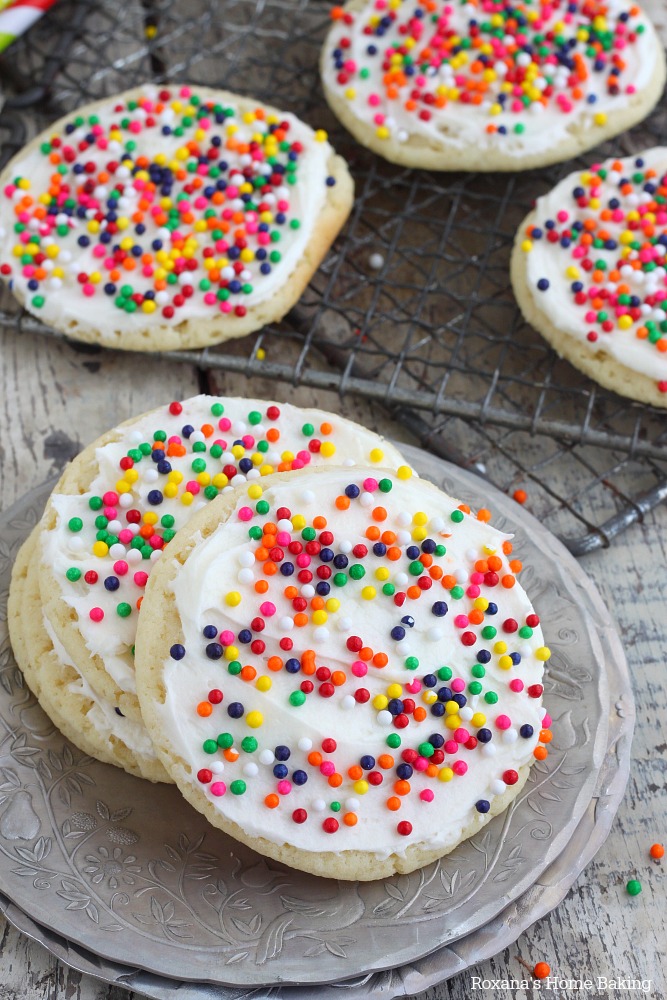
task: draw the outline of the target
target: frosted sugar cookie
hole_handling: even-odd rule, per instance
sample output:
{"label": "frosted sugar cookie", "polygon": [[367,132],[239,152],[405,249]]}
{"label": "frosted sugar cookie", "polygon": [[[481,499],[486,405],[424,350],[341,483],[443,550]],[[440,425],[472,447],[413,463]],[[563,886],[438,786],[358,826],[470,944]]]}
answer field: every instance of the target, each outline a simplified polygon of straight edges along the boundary
{"label": "frosted sugar cookie", "polygon": [[593,165],[588,171],[571,174],[539,201],[517,232],[511,267],[513,289],[525,317],[548,341],[558,353],[602,385],[623,395],[661,407],[667,406],[667,190],[667,147],[660,147],[629,157]]}
{"label": "frosted sugar cookie", "polygon": [[281,318],[295,304],[350,212],[354,187],[345,163],[329,145],[325,132],[313,130],[294,116],[227,92],[186,85],[159,87],[148,84],[90,105],[57,121],[12,159],[0,177],[0,273],[24,306],[47,324],[78,339],[131,350],[154,350],[204,346],[241,336]]}
{"label": "frosted sugar cookie", "polygon": [[139,777],[167,782],[171,780],[159,761],[144,725],[122,717],[118,709],[94,693],[73,664],[57,639],[42,609],[37,571],[36,550],[40,528],[36,528],[20,550],[13,571],[9,597],[8,618],[10,636],[16,660],[27,682],[43,709],[60,731],[83,752],[104,762],[114,764]]}
{"label": "frosted sugar cookie", "polygon": [[515,577],[522,565],[513,559],[510,538],[488,525],[488,510],[476,515],[423,480],[409,479],[409,472],[317,468],[299,476],[289,473],[239,488],[201,511],[178,535],[152,574],[139,620],[136,649],[138,691],[145,721],[164,764],[187,799],[215,825],[266,855],[312,873],[345,879],[369,880],[412,870],[446,853],[504,809],[519,792],[535,758],[546,758],[550,721],[542,705],[544,665],[550,654],[531,603]]}
{"label": "frosted sugar cookie", "polygon": [[133,646],[142,597],[149,575],[162,551],[193,514],[220,493],[243,481],[257,483],[269,473],[321,464],[372,464],[397,468],[404,463],[397,449],[361,426],[324,411],[254,400],[201,396],[162,407],[122,424],[85,449],[66,469],[47,505],[39,540],[40,586],[44,610],[67,654],[92,688],[131,719],[141,720],[135,689]]}
{"label": "frosted sugar cookie", "polygon": [[355,0],[332,11],[333,23],[320,58],[324,93],[335,114],[360,142],[387,159],[400,164],[439,170],[520,170],[565,160],[640,121],[658,101],[665,82],[665,53],[653,27],[641,8],[627,0],[571,0],[510,3],[506,0],[452,3],[435,0]]}

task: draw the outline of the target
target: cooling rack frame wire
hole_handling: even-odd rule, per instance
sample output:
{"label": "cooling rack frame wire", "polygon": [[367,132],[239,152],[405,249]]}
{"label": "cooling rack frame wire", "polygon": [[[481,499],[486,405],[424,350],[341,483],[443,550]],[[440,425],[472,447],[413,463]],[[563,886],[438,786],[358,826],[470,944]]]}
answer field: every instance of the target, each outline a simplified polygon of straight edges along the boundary
{"label": "cooling rack frame wire", "polygon": [[[527,488],[530,507],[578,556],[605,545],[667,497],[667,434],[663,412],[630,402],[600,388],[559,358],[521,318],[510,288],[508,265],[514,231],[536,198],[569,172],[611,155],[625,155],[658,143],[667,130],[667,101],[645,123],[573,162],[519,174],[439,174],[391,166],[356,144],[326,109],[318,80],[317,59],[331,4],[315,0],[130,0],[121,6],[113,0],[59,0],[46,15],[0,58],[0,75],[9,93],[0,120],[10,137],[2,146],[2,162],[55,117],[84,103],[151,79],[158,83],[181,80],[249,92],[327,128],[337,149],[349,160],[357,187],[355,206],[348,223],[297,307],[283,321],[244,339],[201,351],[167,352],[167,356],[212,374],[226,372],[364,397],[384,407],[433,452],[484,475],[502,489]],[[0,325],[17,331],[59,336],[3,297],[0,306]]]}

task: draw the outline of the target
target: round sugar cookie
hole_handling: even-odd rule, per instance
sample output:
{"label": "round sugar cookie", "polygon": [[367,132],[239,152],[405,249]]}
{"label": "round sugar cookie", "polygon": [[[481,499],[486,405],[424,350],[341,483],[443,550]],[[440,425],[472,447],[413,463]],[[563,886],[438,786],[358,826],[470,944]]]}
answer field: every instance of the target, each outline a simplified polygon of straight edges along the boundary
{"label": "round sugar cookie", "polygon": [[647,16],[631,0],[570,0],[539,0],[537,4],[496,0],[455,4],[438,0],[353,0],[332,10],[333,22],[321,55],[321,72],[325,96],[335,114],[359,142],[394,163],[427,169],[491,171],[521,170],[566,160],[641,121],[658,101],[666,78],[663,46]]}
{"label": "round sugar cookie", "polygon": [[317,409],[247,399],[199,396],[180,402],[175,402],[125,422],[89,446],[67,467],[47,504],[40,533],[40,588],[44,608],[54,630],[73,663],[94,690],[130,719],[141,721],[135,686],[133,649],[140,604],[148,577],[163,549],[199,508],[238,482],[258,483],[266,475],[279,470],[306,468],[311,465],[372,464],[397,468],[404,462],[396,448],[360,425]]}
{"label": "round sugar cookie", "polygon": [[430,484],[395,472],[320,467],[304,474],[282,473],[264,482],[262,494],[245,485],[202,510],[178,535],[150,578],[138,626],[136,652],[138,690],[144,719],[162,760],[185,797],[214,824],[265,855],[314,874],[343,879],[370,880],[412,870],[443,855],[477,831],[516,797],[536,756],[545,757],[549,719],[542,704],[544,662],[549,658],[537,615],[515,576],[521,565],[512,559],[510,538],[487,524],[488,511],[476,516]]}
{"label": "round sugar cookie", "polygon": [[64,736],[85,753],[101,761],[119,766],[130,773],[153,781],[170,782],[170,778],[158,759],[144,725],[122,717],[114,706],[95,694],[79,673],[56,638],[43,610],[40,597],[36,555],[39,531],[37,526],[19,551],[12,574],[8,608],[8,619],[11,642],[16,660],[29,686],[43,709]]}
{"label": "round sugar cookie", "polygon": [[659,147],[622,159],[611,159],[568,176],[538,201],[517,232],[511,263],[512,285],[523,314],[559,354],[603,386],[631,398],[660,407],[667,407],[667,191],[667,147]]}
{"label": "round sugar cookie", "polygon": [[0,178],[0,273],[23,305],[45,323],[77,339],[130,350],[158,350],[200,347],[239,337],[280,319],[297,301],[348,216],[354,187],[345,162],[335,153],[322,130],[314,131],[293,115],[228,92],[178,84],[162,87],[147,84],[81,108],[54,123],[8,163]]}

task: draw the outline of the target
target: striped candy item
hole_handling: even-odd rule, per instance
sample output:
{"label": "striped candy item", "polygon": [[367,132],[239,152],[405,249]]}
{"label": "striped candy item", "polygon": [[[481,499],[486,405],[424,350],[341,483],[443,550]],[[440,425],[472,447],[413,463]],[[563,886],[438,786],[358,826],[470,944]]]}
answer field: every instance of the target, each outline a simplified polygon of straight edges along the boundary
{"label": "striped candy item", "polygon": [[0,0],[0,52],[2,51],[36,22],[46,10],[52,6],[55,0]]}

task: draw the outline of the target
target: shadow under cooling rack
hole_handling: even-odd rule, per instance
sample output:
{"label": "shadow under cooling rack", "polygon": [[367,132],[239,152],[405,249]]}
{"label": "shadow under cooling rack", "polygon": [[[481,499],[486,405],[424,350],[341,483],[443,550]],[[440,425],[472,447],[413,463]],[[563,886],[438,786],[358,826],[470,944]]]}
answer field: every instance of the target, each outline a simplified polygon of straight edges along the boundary
{"label": "shadow under cooling rack", "polygon": [[[336,147],[348,160],[357,188],[352,216],[301,301],[283,321],[242,340],[201,351],[170,352],[169,356],[199,367],[364,396],[387,408],[429,449],[474,470],[505,490],[526,489],[529,508],[578,554],[603,545],[667,496],[667,432],[664,412],[633,403],[601,389],[557,356],[522,320],[510,288],[508,266],[515,230],[536,199],[570,171],[610,155],[625,155],[659,143],[667,130],[667,104],[661,105],[645,123],[574,162],[517,175],[430,173],[391,166],[353,142],[327,110],[318,80],[318,53],[327,28],[329,3],[301,0],[134,0],[61,0],[0,59],[0,72],[10,93],[0,123],[12,140],[3,144],[3,158],[57,115],[86,102],[151,79],[157,82],[185,80],[250,93],[328,130]],[[2,325],[58,336],[4,299],[0,311]]]}

